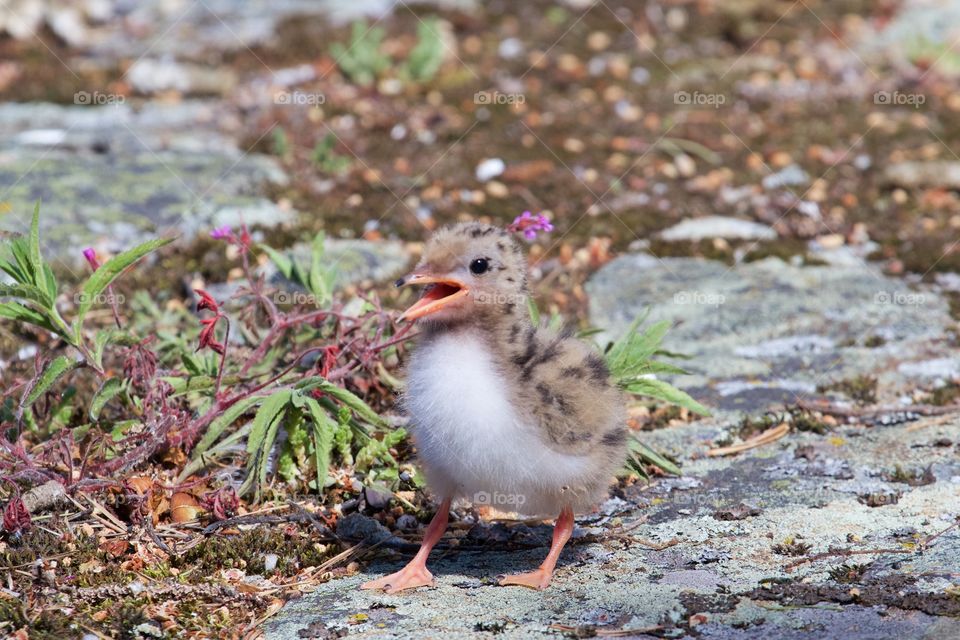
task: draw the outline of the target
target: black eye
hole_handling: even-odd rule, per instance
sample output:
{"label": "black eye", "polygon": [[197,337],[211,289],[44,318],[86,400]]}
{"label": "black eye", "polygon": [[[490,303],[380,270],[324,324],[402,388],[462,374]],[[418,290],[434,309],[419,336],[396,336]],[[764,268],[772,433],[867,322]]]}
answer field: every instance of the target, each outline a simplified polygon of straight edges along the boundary
{"label": "black eye", "polygon": [[470,270],[473,274],[478,275],[485,273],[489,268],[489,263],[487,258],[477,258],[472,261],[469,266]]}

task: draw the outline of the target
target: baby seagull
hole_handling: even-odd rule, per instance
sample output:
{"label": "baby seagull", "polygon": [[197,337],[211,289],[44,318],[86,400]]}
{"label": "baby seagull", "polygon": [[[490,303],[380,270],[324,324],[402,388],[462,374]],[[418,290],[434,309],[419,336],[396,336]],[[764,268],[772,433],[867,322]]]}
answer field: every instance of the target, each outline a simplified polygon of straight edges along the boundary
{"label": "baby seagull", "polygon": [[361,585],[365,589],[384,589],[390,593],[434,583],[426,564],[429,553],[445,532],[452,499],[460,497],[533,516],[558,516],[548,556],[536,571],[501,578],[500,584],[546,589],[561,551],[573,532],[575,512],[590,508],[606,495],[611,478],[625,460],[627,433],[623,393],[611,381],[601,354],[576,339],[534,326],[529,316],[526,258],[511,234],[500,228],[476,222],[440,229],[425,246],[422,260],[412,273],[397,281],[397,286],[427,285],[421,298],[400,317],[421,323],[418,345],[410,361],[404,402],[411,416],[412,432],[429,487],[444,499],[428,527],[418,554],[401,571]]}

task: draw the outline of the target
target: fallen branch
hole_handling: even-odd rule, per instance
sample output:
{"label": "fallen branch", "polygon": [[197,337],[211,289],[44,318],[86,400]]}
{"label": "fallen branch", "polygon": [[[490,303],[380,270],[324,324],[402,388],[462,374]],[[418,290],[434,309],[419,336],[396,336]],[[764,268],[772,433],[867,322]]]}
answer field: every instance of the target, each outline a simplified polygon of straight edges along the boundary
{"label": "fallen branch", "polygon": [[329,536],[322,540],[328,542],[339,542],[336,536],[324,526],[316,521],[316,516],[304,510],[282,515],[268,515],[248,514],[213,522],[201,531],[203,535],[208,535],[226,527],[239,525],[264,524],[305,523],[312,524],[322,535]]}
{"label": "fallen branch", "polygon": [[909,413],[924,416],[939,416],[960,412],[960,405],[900,405],[890,406],[890,405],[860,408],[840,406],[832,403],[800,401],[795,406],[806,411],[814,411],[834,416],[863,418],[895,413]]}
{"label": "fallen branch", "polygon": [[723,447],[708,450],[706,455],[710,457],[716,457],[736,454],[748,450],[771,443],[783,437],[789,433],[790,426],[785,423],[781,424],[765,431],[739,444]]}
{"label": "fallen branch", "polygon": [[648,540],[640,538],[633,538],[634,541],[653,550],[660,551],[676,545],[680,543],[679,538],[674,538],[662,543],[658,543]]}
{"label": "fallen branch", "polygon": [[[663,627],[659,625],[643,628],[633,629],[612,629],[598,628],[591,625],[573,626],[556,623],[548,625],[548,628],[565,632],[575,634],[575,637],[589,637],[593,635],[600,637],[622,637],[635,636],[663,630]],[[587,633],[591,635],[580,635]]]}
{"label": "fallen branch", "polygon": [[837,557],[847,557],[857,555],[869,555],[889,553],[898,554],[910,554],[915,552],[911,550],[885,548],[887,549],[874,549],[860,550],[838,549],[820,553],[794,561],[784,567],[785,572],[790,572],[798,566],[811,562],[826,558]]}
{"label": "fallen branch", "polygon": [[[785,567],[785,571],[790,572],[794,568],[803,564],[825,558],[832,557],[846,557],[856,555],[864,555],[888,553],[901,554],[910,554],[917,551],[904,549],[849,550],[837,549],[821,553],[794,561]],[[938,532],[929,536],[919,543],[918,547],[920,551],[927,549],[936,540],[953,529],[960,527],[960,517],[958,517],[953,524]]]}

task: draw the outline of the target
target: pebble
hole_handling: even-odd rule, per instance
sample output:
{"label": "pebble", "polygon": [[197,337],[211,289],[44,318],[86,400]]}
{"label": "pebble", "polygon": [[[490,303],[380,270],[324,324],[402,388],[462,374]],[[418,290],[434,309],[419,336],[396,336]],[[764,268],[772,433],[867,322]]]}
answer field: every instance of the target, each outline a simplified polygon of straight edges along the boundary
{"label": "pebble", "polygon": [[517,38],[508,38],[502,41],[501,41],[498,47],[498,53],[500,57],[510,59],[518,57],[522,55],[524,50],[524,44]]}
{"label": "pebble", "polygon": [[680,154],[674,159],[674,163],[681,176],[685,178],[689,178],[696,174],[696,164],[690,156],[686,154]]}
{"label": "pebble", "polygon": [[649,82],[651,75],[647,69],[643,67],[635,67],[630,72],[630,78],[632,82],[641,85],[645,85]]}
{"label": "pebble", "polygon": [[600,52],[607,49],[610,45],[612,41],[610,35],[605,31],[595,31],[590,33],[587,39],[587,45],[591,50]]}
{"label": "pebble", "polygon": [[509,189],[504,183],[497,181],[491,181],[487,184],[486,189],[487,193],[492,197],[497,198],[506,198],[509,194]]}
{"label": "pebble", "polygon": [[275,570],[279,559],[277,554],[271,554],[265,554],[263,562],[264,562],[264,571],[268,573]]}
{"label": "pebble", "polygon": [[505,162],[499,158],[489,158],[481,161],[477,166],[475,172],[476,178],[482,182],[487,182],[501,175],[504,171],[506,167]]}
{"label": "pebble", "polygon": [[585,143],[581,140],[577,138],[567,138],[563,144],[563,148],[568,152],[577,154],[582,153],[585,149]]}
{"label": "pebble", "polygon": [[764,177],[762,181],[762,186],[768,190],[773,190],[786,186],[806,184],[810,179],[809,175],[798,165],[794,164],[790,164],[782,170]]}
{"label": "pebble", "polygon": [[750,240],[771,240],[777,237],[776,232],[770,227],[751,221],[721,216],[707,216],[702,218],[687,219],[661,232],[661,238],[668,241],[697,241],[708,238],[720,238]]}

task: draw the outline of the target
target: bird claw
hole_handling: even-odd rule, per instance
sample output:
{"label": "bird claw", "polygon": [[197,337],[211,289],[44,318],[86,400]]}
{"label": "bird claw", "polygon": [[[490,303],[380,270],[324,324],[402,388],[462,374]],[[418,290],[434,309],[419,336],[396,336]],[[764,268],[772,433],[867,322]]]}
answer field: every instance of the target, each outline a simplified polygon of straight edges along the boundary
{"label": "bird claw", "polygon": [[512,585],[521,586],[537,590],[545,590],[550,584],[553,573],[540,569],[535,571],[524,573],[505,576],[500,579],[499,586],[508,586]]}
{"label": "bird claw", "polygon": [[435,586],[432,574],[424,567],[412,566],[408,565],[399,571],[375,580],[369,581],[361,585],[360,589],[375,590],[382,590],[389,595],[405,590],[426,586]]}

